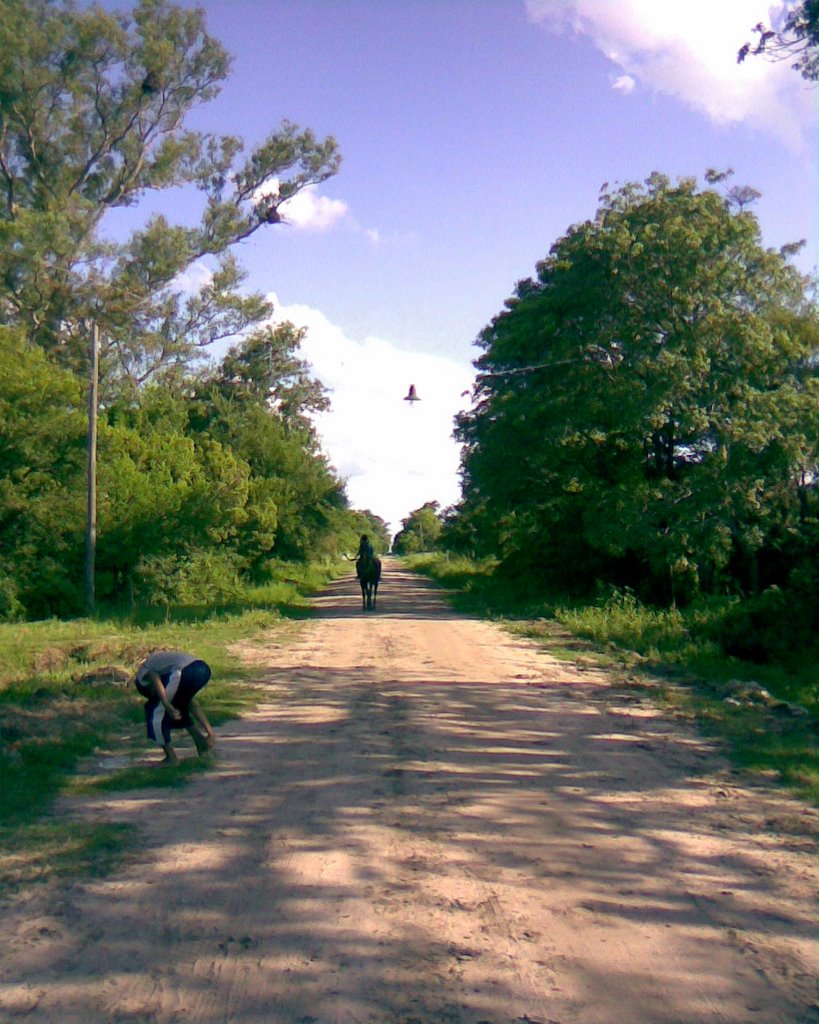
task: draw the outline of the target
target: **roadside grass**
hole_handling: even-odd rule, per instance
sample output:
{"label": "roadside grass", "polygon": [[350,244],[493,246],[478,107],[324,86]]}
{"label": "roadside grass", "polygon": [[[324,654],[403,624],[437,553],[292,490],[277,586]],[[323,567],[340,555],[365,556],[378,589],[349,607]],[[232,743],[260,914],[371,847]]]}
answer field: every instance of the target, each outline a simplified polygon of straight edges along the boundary
{"label": "roadside grass", "polygon": [[287,567],[288,576],[248,590],[241,600],[217,607],[144,608],[101,612],[93,618],[0,624],[0,892],[51,875],[83,870],[103,874],[123,857],[134,839],[129,829],[118,826],[72,824],[69,835],[47,818],[50,807],[60,794],[126,790],[148,786],[179,786],[208,769],[211,758],[190,758],[186,734],[180,744],[183,762],[173,770],[133,762],[150,753],[144,738],[143,702],[130,683],[137,664],[151,650],[162,647],[192,650],[211,665],[213,675],[200,700],[214,726],[236,717],[262,699],[263,689],[253,684],[254,667],[243,663],[231,645],[273,632],[284,643],[299,627],[291,620],[307,615],[307,596],[339,572],[337,567]]}
{"label": "roadside grass", "polygon": [[59,876],[82,874],[87,876],[100,877],[108,873],[120,863],[128,850],[133,849],[136,838],[133,828],[125,824],[76,822],[67,830],[64,823],[44,822],[30,823],[24,825],[0,826],[0,894],[12,892],[18,888]]}
{"label": "roadside grass", "polygon": [[[661,609],[645,606],[629,591],[607,590],[594,601],[575,601],[560,595],[520,591],[513,583],[497,574],[497,562],[434,554],[406,557],[405,565],[438,581],[447,591],[455,608],[496,620],[512,632],[535,639],[561,660],[590,661],[613,668],[624,685],[651,690],[652,697],[697,725],[704,732],[723,741],[734,765],[760,777],[779,780],[819,807],[819,650],[797,652],[788,664],[756,664],[725,655],[717,640],[720,623],[732,605],[727,599],[707,600],[686,609]],[[773,698],[766,703],[755,700],[757,683]]]}

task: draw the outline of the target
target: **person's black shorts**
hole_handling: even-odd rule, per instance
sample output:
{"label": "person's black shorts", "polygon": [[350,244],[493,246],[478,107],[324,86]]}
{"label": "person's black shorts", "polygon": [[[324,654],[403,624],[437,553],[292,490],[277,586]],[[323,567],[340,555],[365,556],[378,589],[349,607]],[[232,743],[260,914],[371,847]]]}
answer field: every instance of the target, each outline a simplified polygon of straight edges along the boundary
{"label": "person's black shorts", "polygon": [[[181,717],[173,720],[164,710],[148,684],[137,682],[137,689],[147,700],[145,710],[148,738],[156,742],[170,742],[170,730],[191,727],[190,702],[207,683],[211,676],[211,669],[204,661],[197,659],[183,669],[177,686],[170,698],[172,705],[180,711]],[[173,669],[159,675],[164,685],[169,690]]]}
{"label": "person's black shorts", "polygon": [[172,705],[180,710],[182,717],[177,720],[170,719],[170,728],[176,728],[191,726],[190,705],[191,701],[207,683],[211,676],[211,669],[203,660],[196,660],[183,669],[176,693],[171,700]]}

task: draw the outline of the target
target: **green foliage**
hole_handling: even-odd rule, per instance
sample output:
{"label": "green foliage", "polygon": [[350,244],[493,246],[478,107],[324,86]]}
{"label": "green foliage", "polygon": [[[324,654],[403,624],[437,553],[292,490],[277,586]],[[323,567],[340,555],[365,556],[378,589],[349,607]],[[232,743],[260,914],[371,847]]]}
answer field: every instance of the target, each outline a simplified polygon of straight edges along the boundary
{"label": "green foliage", "polygon": [[[182,376],[180,390],[158,383],[142,387],[107,404],[101,412],[98,446],[97,598],[104,603],[167,609],[236,601],[249,580],[263,581],[270,560],[334,559],[357,546],[358,532],[372,528],[386,550],[386,527],[376,516],[349,511],[342,485],[321,452],[306,414],[322,404],[324,393],[295,354],[302,335],[287,325],[269,335],[255,335],[206,375]],[[0,410],[7,425],[0,444],[0,618],[72,613],[78,606],[84,551],[85,499],[85,415],[74,378],[14,331],[0,327]]]}
{"label": "green foliage", "polygon": [[126,827],[79,825],[67,835],[63,824],[56,826],[42,820],[58,793],[129,789],[149,785],[179,785],[208,766],[189,756],[177,773],[132,763],[145,754],[143,703],[131,686],[91,682],[88,675],[110,673],[111,666],[130,675],[148,651],[163,647],[193,650],[210,664],[214,675],[200,698],[210,720],[217,726],[261,700],[262,691],[248,684],[257,670],[240,662],[230,649],[236,641],[269,640],[272,631],[283,643],[297,627],[279,612],[298,613],[305,593],[315,591],[328,580],[327,567],[278,565],[264,584],[234,596],[234,610],[203,602],[201,590],[194,591],[199,607],[170,606],[172,622],[167,624],[165,609],[151,619],[152,608],[138,608],[130,615],[94,620],[51,620],[0,625],[0,822],[0,890],[60,874],[81,871],[102,874],[115,864],[133,837]]}
{"label": "green foliage", "polygon": [[[56,354],[66,365],[79,370],[85,363],[85,323],[91,318],[102,326],[103,394],[117,394],[158,375],[169,377],[215,340],[235,335],[270,312],[262,296],[239,293],[243,275],[228,249],[264,226],[281,222],[280,203],[337,172],[340,159],[334,139],[321,140],[286,120],[244,158],[242,141],[233,137],[216,138],[184,127],[193,108],[216,97],[229,69],[229,57],[219,42],[207,34],[203,11],[162,0],[136,0],[132,9],[113,12],[64,0],[4,0],[0,14],[0,321],[21,325],[29,338]],[[174,225],[161,215],[150,218],[123,243],[102,242],[99,229],[108,211],[137,204],[147,191],[185,189],[199,193],[201,221],[193,226]],[[203,256],[209,258],[214,275],[194,296],[185,295],[176,284],[181,273]]]}
{"label": "green foliage", "polygon": [[410,513],[408,517],[402,520],[402,528],[396,536],[393,543],[393,551],[400,555],[429,551],[435,549],[443,528],[442,520],[439,514],[439,502],[433,501],[427,503]]}
{"label": "green foliage", "polygon": [[307,414],[328,409],[329,403],[324,386],[310,376],[310,367],[295,355],[306,333],[306,328],[298,328],[288,322],[256,331],[231,348],[216,370],[205,378],[199,391],[217,395],[229,402],[255,404],[275,410],[286,427],[310,431]]}
{"label": "green foliage", "polygon": [[[308,415],[327,406],[326,394],[297,354],[303,332],[288,324],[252,329],[271,314],[262,296],[242,294],[244,275],[230,248],[264,226],[280,222],[279,205],[336,172],[340,159],[334,139],[321,140],[287,121],[244,157],[241,140],[187,130],[184,123],[195,106],[216,96],[230,64],[227,53],[206,31],[203,11],[163,0],[137,0],[130,9],[113,12],[67,0],[5,0],[0,6],[0,435],[0,618],[74,613],[79,605],[85,542],[88,324],[96,321],[102,334],[98,468],[97,597],[115,605],[145,601],[156,608],[234,598],[250,578],[263,579],[268,560],[338,556],[349,513],[343,487],[321,452]],[[177,225],[160,216],[148,218],[123,243],[103,242],[100,230],[109,211],[138,204],[147,191],[182,189],[200,196],[200,223]],[[218,366],[197,371],[198,361],[214,341],[242,336]],[[180,275],[199,258],[207,258],[208,278],[195,295],[181,289]]]}
{"label": "green foliage", "polygon": [[506,307],[481,334],[477,399],[474,409],[460,417],[456,436],[465,443],[463,462],[464,498],[447,520],[447,537],[462,547],[500,554],[512,577],[547,575],[557,587],[586,592],[600,579],[638,588],[644,597],[682,603],[731,579],[754,589],[761,551],[800,532],[818,469],[817,364],[819,321],[805,282],[782,253],[762,248],[756,218],[733,199],[685,178],[675,185],[656,173],[642,186],[632,184],[606,195],[594,220],[572,227],[539,265],[536,279],[521,282]]}
{"label": "green foliage", "polygon": [[16,582],[5,574],[0,574],[0,621],[12,621],[21,616],[24,610],[23,606],[19,600]]}
{"label": "green foliage", "polygon": [[34,614],[49,614],[61,607],[73,608],[77,595],[75,582],[81,562],[81,544],[84,520],[84,450],[86,427],[78,388],[71,375],[51,365],[42,352],[25,341],[19,333],[0,326],[0,485],[0,579],[2,586],[0,617],[15,617],[25,609]]}
{"label": "green foliage", "polygon": [[134,589],[137,602],[142,605],[160,605],[168,610],[171,605],[184,606],[203,606],[226,605],[239,599],[243,591],[237,556],[228,553],[208,550],[195,550],[185,556],[176,554],[156,555],[141,559],[134,575]]}
{"label": "green foliage", "polygon": [[760,664],[774,663],[789,666],[797,671],[806,659],[814,661],[819,653],[819,609],[815,598],[819,581],[819,561],[815,556],[802,567],[792,572],[787,587],[772,586],[743,601],[733,603],[713,633],[725,653]]}
{"label": "green foliage", "polygon": [[741,63],[749,54],[762,55],[774,61],[793,60],[792,67],[808,81],[819,81],[819,0],[801,0],[787,12],[780,29],[776,31],[760,22],[754,28],[757,38],[755,43],[745,42],[737,54],[737,62]]}

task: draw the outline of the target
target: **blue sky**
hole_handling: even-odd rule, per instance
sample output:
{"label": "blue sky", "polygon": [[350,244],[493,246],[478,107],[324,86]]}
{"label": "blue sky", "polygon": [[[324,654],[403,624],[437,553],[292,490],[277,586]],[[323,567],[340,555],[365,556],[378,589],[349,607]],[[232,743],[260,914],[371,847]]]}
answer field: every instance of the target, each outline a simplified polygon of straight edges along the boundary
{"label": "blue sky", "polygon": [[[332,391],[334,410],[316,423],[332,461],[345,477],[352,503],[380,514],[397,529],[410,510],[430,499],[449,505],[457,496],[457,448],[450,437],[453,415],[466,404],[476,335],[569,225],[594,215],[601,184],[645,179],[652,171],[702,177],[706,168],[735,169],[734,181],[762,191],[756,210],[768,246],[807,238],[799,266],[809,272],[817,260],[816,96],[791,69],[756,59],[737,67],[734,54],[756,22],[776,15],[782,4],[747,0],[233,0],[205,0],[209,29],[235,57],[231,75],[218,98],[195,113],[190,126],[259,141],[284,118],[337,138],[343,155],[341,172],[291,210],[291,224],[260,232],[237,250],[253,288],[276,296],[277,315],[310,327],[303,352]],[[415,407],[400,401],[412,381],[423,399]]]}

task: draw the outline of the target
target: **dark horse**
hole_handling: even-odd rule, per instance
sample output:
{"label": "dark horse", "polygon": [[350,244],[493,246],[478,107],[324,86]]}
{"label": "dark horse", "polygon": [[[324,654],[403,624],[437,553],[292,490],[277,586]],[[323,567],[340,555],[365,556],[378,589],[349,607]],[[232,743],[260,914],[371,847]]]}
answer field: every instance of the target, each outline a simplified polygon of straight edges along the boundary
{"label": "dark horse", "polygon": [[362,593],[362,610],[373,610],[376,606],[376,599],[378,587],[381,576],[381,562],[372,552],[363,552],[356,562],[356,574],[360,584]]}

